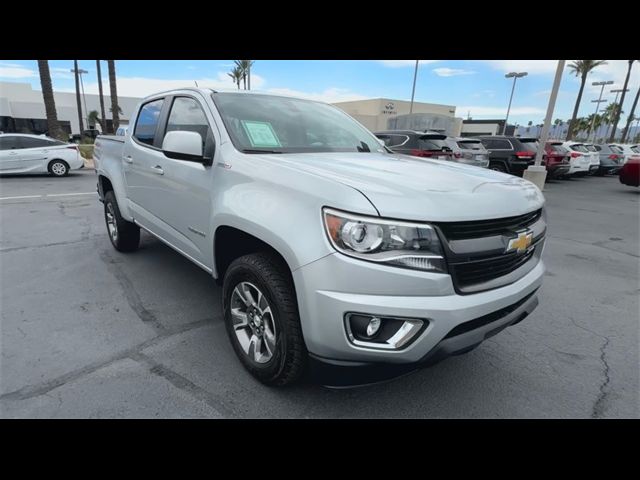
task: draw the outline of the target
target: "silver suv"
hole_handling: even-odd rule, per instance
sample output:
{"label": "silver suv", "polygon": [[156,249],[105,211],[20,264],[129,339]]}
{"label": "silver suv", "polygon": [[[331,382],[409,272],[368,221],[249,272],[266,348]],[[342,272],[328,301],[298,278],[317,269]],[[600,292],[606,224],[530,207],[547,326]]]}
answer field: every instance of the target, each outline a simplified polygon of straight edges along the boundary
{"label": "silver suv", "polygon": [[223,92],[191,88],[162,92],[144,99],[134,113],[126,136],[98,136],[95,149],[97,183],[109,239],[117,251],[131,253],[138,248],[141,229],[148,231],[222,283],[222,305],[228,336],[241,363],[261,382],[281,386],[298,380],[307,370],[322,383],[330,385],[368,383],[473,349],[486,338],[522,320],[535,308],[544,270],[542,258],[546,228],[543,194],[532,183],[512,176],[455,163],[390,153],[367,129],[334,106],[308,100],[250,92]]}

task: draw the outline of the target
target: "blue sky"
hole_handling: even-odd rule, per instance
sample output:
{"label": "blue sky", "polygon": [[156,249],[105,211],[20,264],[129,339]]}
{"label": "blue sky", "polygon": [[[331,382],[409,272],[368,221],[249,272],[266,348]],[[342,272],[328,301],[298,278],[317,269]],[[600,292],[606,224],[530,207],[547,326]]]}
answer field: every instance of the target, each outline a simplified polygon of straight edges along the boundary
{"label": "blue sky", "polygon": [[[415,97],[416,101],[456,105],[456,115],[466,118],[469,111],[472,118],[504,118],[512,81],[504,78],[505,73],[511,71],[529,71],[529,76],[518,80],[509,121],[525,124],[530,120],[535,124],[543,121],[557,61],[506,60],[438,61],[422,60],[420,64]],[[258,60],[252,70],[252,89],[297,95],[332,102],[365,98],[382,97],[410,100],[415,60],[396,60],[390,61]],[[164,89],[197,84],[216,88],[235,88],[227,74],[233,64],[232,60],[193,61],[189,60],[144,61],[120,60],[116,64],[118,79],[118,91],[119,95],[140,97]],[[40,89],[36,60],[0,60],[0,81],[28,82]],[[554,118],[570,119],[579,86],[578,79],[565,70]],[[612,80],[616,83],[605,90],[605,97],[611,102],[615,98],[608,90],[622,87],[627,66],[625,60],[616,60],[590,74],[589,81]],[[73,66],[73,60],[49,61],[55,90],[74,91],[74,78],[69,71]],[[97,93],[95,61],[81,60],[80,67],[90,72],[85,77],[85,92]],[[632,72],[630,88],[623,110],[629,111],[636,91],[640,84],[640,64],[636,63]],[[588,85],[579,115],[587,115],[594,111],[592,100],[598,97],[599,88]],[[107,88],[106,63],[102,62],[103,85]]]}

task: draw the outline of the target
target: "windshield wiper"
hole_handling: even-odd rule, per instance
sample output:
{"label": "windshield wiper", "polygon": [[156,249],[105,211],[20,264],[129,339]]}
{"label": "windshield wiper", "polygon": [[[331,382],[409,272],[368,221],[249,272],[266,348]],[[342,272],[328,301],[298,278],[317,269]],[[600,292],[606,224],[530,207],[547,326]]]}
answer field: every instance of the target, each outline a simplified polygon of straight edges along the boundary
{"label": "windshield wiper", "polygon": [[361,146],[358,146],[357,149],[358,152],[370,152],[370,148],[369,148],[368,144],[363,141],[361,141]]}
{"label": "windshield wiper", "polygon": [[251,153],[251,154],[255,153],[276,154],[280,154],[284,152],[279,151],[270,150],[264,149],[244,149],[243,148],[242,153]]}

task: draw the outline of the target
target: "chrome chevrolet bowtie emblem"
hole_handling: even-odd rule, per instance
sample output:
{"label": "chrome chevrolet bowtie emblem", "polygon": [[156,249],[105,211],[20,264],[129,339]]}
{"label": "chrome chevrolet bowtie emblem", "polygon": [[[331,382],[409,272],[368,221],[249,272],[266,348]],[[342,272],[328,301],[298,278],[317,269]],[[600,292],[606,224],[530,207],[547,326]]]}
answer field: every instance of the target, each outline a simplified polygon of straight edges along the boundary
{"label": "chrome chevrolet bowtie emblem", "polygon": [[519,254],[526,252],[532,242],[533,234],[530,230],[525,230],[527,231],[518,232],[518,237],[510,239],[506,249],[506,253],[510,252],[515,251]]}

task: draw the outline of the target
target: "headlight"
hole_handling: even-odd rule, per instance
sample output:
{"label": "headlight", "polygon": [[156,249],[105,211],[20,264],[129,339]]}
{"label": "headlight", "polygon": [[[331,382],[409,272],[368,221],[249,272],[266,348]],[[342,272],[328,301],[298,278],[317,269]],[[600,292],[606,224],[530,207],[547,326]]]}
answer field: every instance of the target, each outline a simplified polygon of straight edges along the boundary
{"label": "headlight", "polygon": [[434,228],[427,224],[406,222],[356,215],[327,208],[323,208],[323,213],[326,232],[334,248],[343,254],[369,261],[418,270],[446,273],[446,267],[440,242]]}

